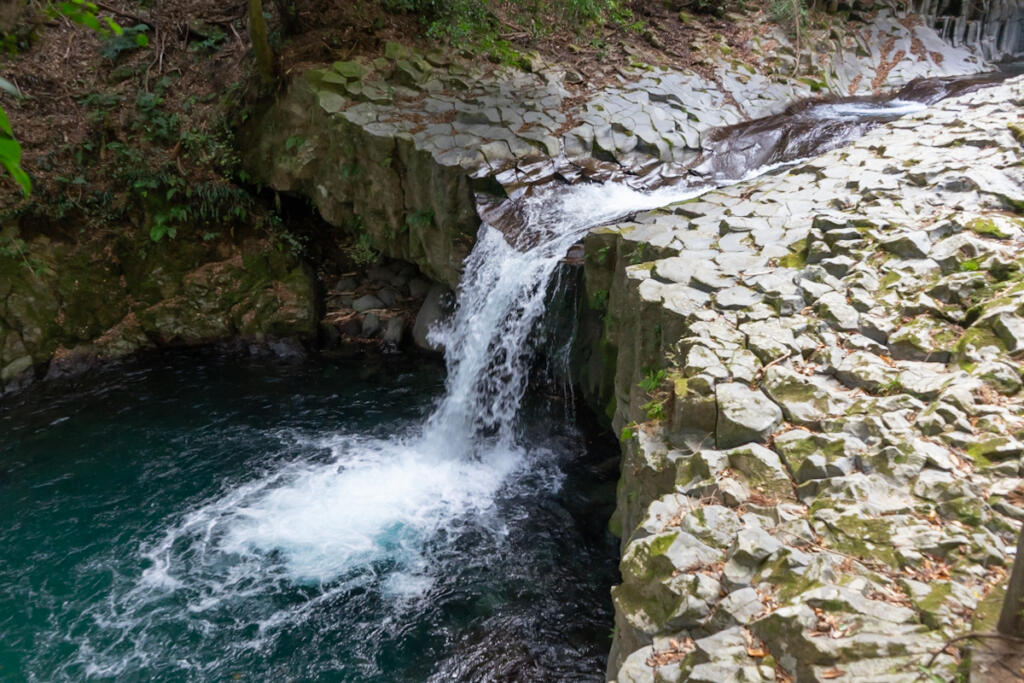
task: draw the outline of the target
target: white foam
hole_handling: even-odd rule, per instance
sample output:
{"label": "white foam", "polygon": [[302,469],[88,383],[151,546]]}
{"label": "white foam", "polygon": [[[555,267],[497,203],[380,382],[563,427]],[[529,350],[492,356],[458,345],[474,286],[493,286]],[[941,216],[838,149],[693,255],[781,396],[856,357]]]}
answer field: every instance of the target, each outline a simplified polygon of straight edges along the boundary
{"label": "white foam", "polygon": [[822,119],[853,119],[867,117],[897,117],[920,112],[928,108],[928,104],[912,101],[895,99],[885,102],[840,102],[817,105],[811,110],[816,117]]}
{"label": "white foam", "polygon": [[331,446],[336,459],[327,464],[304,464],[293,467],[279,484],[266,489],[231,512],[220,547],[225,552],[238,555],[279,552],[286,565],[289,577],[298,582],[329,582],[351,570],[389,559],[402,567],[412,566],[420,558],[424,541],[462,516],[484,514],[492,505],[496,491],[523,462],[523,452],[510,449],[489,451],[484,460],[451,459],[446,454],[425,450],[421,441],[387,441],[355,437],[339,437]]}
{"label": "white foam", "polygon": [[[711,184],[642,192],[617,184],[549,188],[523,201],[527,232],[519,249],[511,247],[499,232],[484,224],[466,265],[455,314],[447,325],[433,332],[445,345],[448,374],[445,395],[419,431],[382,438],[342,433],[299,441],[300,450],[309,455],[254,475],[250,481],[227,483],[223,494],[199,506],[169,526],[161,540],[141,550],[150,565],[133,585],[87,615],[99,628],[118,632],[113,644],[100,652],[81,642],[77,658],[89,674],[115,675],[148,658],[148,646],[157,649],[165,621],[205,620],[197,628],[214,628],[219,616],[235,620],[233,606],[244,605],[244,622],[258,627],[256,637],[233,642],[232,649],[263,648],[277,630],[303,622],[320,605],[357,588],[375,588],[395,605],[425,595],[443,569],[434,560],[452,547],[467,528],[485,532],[499,542],[505,530],[495,502],[508,487],[559,487],[561,476],[544,448],[520,446],[519,409],[527,389],[532,353],[529,340],[544,311],[548,285],[566,251],[592,227],[629,214],[692,198],[712,188]],[[273,598],[297,584],[318,587],[309,598],[280,605]],[[195,663],[177,662],[173,665],[186,670]],[[332,455],[325,460],[317,457],[326,447]]]}

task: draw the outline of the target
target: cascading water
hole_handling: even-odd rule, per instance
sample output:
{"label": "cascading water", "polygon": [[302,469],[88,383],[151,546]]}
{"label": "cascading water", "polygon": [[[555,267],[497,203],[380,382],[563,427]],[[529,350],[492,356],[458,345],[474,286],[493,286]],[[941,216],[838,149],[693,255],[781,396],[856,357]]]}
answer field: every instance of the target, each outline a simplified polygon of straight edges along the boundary
{"label": "cascading water", "polygon": [[[262,679],[323,677],[345,681],[574,680],[599,679],[609,618],[605,605],[610,575],[582,581],[602,552],[604,512],[589,515],[598,532],[584,535],[570,510],[589,508],[574,486],[561,486],[578,466],[579,436],[530,401],[531,335],[544,313],[548,288],[567,250],[592,226],[697,195],[712,186],[750,177],[863,132],[867,126],[917,109],[914,104],[859,102],[815,103],[774,148],[779,121],[754,123],[711,146],[700,183],[645,193],[615,184],[536,188],[516,207],[522,229],[512,237],[484,224],[466,265],[455,314],[434,336],[446,348],[447,375],[443,393],[429,411],[401,382],[367,387],[354,380],[267,377],[266,385],[251,386],[260,371],[226,378],[188,368],[116,403],[107,386],[89,427],[61,402],[43,403],[39,433],[8,429],[0,460],[18,463],[13,476],[0,469],[0,507],[10,517],[0,527],[0,643],[0,672],[32,680],[79,679],[84,677],[205,679],[249,675]],[[84,470],[103,472],[108,480],[96,483],[80,472],[53,475],[46,459],[68,450]],[[211,390],[238,392],[229,399],[211,400]],[[119,427],[122,413],[136,426],[131,434]],[[130,374],[118,377],[117,392],[134,381]],[[182,411],[178,395],[195,397]]]}
{"label": "cascading water", "polygon": [[[544,312],[548,285],[568,249],[591,225],[694,195],[693,189],[643,193],[620,186],[584,186],[543,190],[521,203],[524,228],[513,247],[499,231],[484,225],[467,264],[454,316],[436,335],[446,348],[447,375],[444,393],[423,420],[403,420],[381,432],[355,426],[339,431],[296,426],[249,433],[242,442],[259,447],[256,471],[232,473],[221,490],[190,497],[189,512],[151,521],[145,529],[109,544],[131,559],[102,582],[108,585],[78,607],[71,623],[52,627],[52,638],[26,655],[26,668],[46,679],[178,675],[188,678],[224,677],[240,666],[268,675],[281,671],[340,676],[341,680],[481,680],[524,677],[548,680],[597,678],[603,656],[602,635],[574,636],[561,625],[569,614],[592,611],[605,632],[607,576],[599,582],[597,594],[586,594],[579,577],[590,562],[585,545],[558,499],[575,436],[526,400],[532,356],[530,334]],[[307,630],[329,635],[352,647],[347,656],[305,655],[303,666],[271,665]],[[217,428],[206,437],[190,435],[177,445],[186,464],[220,445]],[[416,667],[391,661],[413,635],[433,647],[429,660]],[[513,591],[482,612],[460,605],[486,600],[490,591]],[[519,649],[496,656],[497,640],[526,639]],[[106,554],[97,566],[115,565],[125,559]],[[595,516],[601,539],[607,509]],[[518,595],[529,596],[528,603],[514,608]],[[436,621],[438,632],[418,632]],[[562,558],[568,544],[577,559]],[[333,613],[342,626],[326,626]]]}
{"label": "cascading water", "polygon": [[482,448],[509,447],[516,445],[517,416],[526,390],[533,352],[527,341],[538,319],[544,314],[549,282],[568,250],[591,227],[635,211],[652,208],[697,195],[700,190],[676,188],[645,194],[620,185],[605,184],[549,188],[525,199],[519,208],[523,229],[514,236],[512,245],[503,233],[485,224],[481,229],[476,246],[467,261],[458,297],[458,308],[448,324],[433,333],[434,339],[445,347],[448,378],[445,397],[426,424],[423,440],[426,451],[446,452],[451,457],[466,457]]}

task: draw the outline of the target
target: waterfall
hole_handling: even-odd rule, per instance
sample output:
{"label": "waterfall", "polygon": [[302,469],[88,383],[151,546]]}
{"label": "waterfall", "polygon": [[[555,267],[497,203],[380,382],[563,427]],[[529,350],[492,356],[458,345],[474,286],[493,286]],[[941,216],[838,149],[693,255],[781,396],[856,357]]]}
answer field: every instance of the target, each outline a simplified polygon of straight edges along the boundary
{"label": "waterfall", "polygon": [[553,187],[522,200],[519,210],[523,227],[511,241],[502,232],[484,223],[475,247],[467,260],[455,312],[449,322],[433,332],[434,340],[445,346],[448,377],[445,396],[426,423],[423,438],[426,451],[444,447],[451,457],[469,457],[483,445],[515,445],[519,410],[527,387],[532,355],[528,338],[544,312],[549,283],[568,249],[591,227],[635,211],[652,208],[693,196],[701,190],[690,188],[644,193],[616,184]]}
{"label": "waterfall", "polygon": [[[472,596],[472,605],[463,604],[459,582],[477,579],[465,566],[490,577],[522,558],[503,555],[516,522],[532,517],[516,500],[558,491],[565,475],[553,424],[545,423],[528,435],[522,407],[528,393],[536,330],[545,313],[548,291],[569,248],[595,226],[693,197],[715,187],[749,178],[839,144],[875,125],[919,108],[901,99],[887,102],[862,100],[812,103],[784,116],[733,126],[721,138],[708,138],[703,176],[647,193],[616,183],[536,187],[514,202],[520,228],[512,235],[484,223],[464,268],[453,316],[431,334],[444,346],[447,373],[444,393],[429,410],[369,433],[340,419],[328,429],[270,429],[259,436],[273,444],[239,476],[224,481],[222,490],[195,500],[140,536],[130,571],[112,578],[103,600],[90,603],[80,616],[86,634],[72,638],[68,672],[108,677],[132,676],[139,671],[189,669],[196,678],[221,678],[240,661],[291,648],[306,622],[317,624],[347,618],[347,644],[372,666],[382,653],[374,646],[381,637],[405,638],[410,613],[450,598],[455,612],[486,612],[499,596]],[[194,657],[191,649],[215,642],[216,657]],[[194,639],[174,641],[168,634],[187,634]],[[434,616],[415,627],[427,629]],[[393,418],[388,407],[374,409]]]}

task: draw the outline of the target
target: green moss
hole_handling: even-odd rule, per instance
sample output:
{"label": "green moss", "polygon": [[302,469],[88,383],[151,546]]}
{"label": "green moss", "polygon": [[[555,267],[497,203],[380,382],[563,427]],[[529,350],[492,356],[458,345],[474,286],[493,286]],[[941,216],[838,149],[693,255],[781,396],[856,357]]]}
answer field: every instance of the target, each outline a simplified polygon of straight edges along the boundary
{"label": "green moss", "polygon": [[649,543],[649,556],[653,558],[665,554],[678,536],[678,532],[674,532],[657,537]]}
{"label": "green moss", "polygon": [[978,234],[992,236],[1000,238],[1006,238],[1010,236],[1002,232],[997,224],[991,219],[978,217],[972,220],[967,225],[968,229]]}
{"label": "green moss", "polygon": [[945,504],[952,509],[952,513],[963,522],[967,525],[973,527],[980,527],[984,520],[984,516],[982,502],[975,498],[959,497]]}
{"label": "green moss", "polygon": [[1005,345],[993,331],[984,327],[970,327],[963,333],[953,346],[953,351],[960,356],[964,355],[968,348],[980,349],[989,346],[993,346],[1003,352],[1006,351]]}
{"label": "green moss", "polygon": [[950,582],[938,582],[932,584],[932,587],[928,595],[918,601],[916,605],[921,611],[935,614],[952,592],[952,588]]}
{"label": "green moss", "polygon": [[1000,448],[1010,443],[1010,439],[1006,437],[999,436],[974,443],[968,446],[966,450],[967,454],[978,464],[991,464],[993,460],[993,454],[999,451]]}
{"label": "green moss", "polygon": [[982,633],[990,633],[995,631],[1005,597],[1006,586],[998,582],[976,608],[972,616],[972,631]]}
{"label": "green moss", "polygon": [[801,268],[805,266],[806,262],[809,244],[807,239],[802,239],[790,245],[790,253],[780,258],[778,262],[780,266],[790,268]]}
{"label": "green moss", "polygon": [[663,420],[665,416],[664,413],[665,400],[652,400],[642,406],[641,408],[647,416],[648,420],[659,421]]}
{"label": "green moss", "polygon": [[355,61],[338,61],[333,63],[332,68],[335,72],[347,79],[359,80],[363,78],[368,72],[365,66]]}
{"label": "green moss", "polygon": [[808,383],[799,381],[794,378],[788,378],[782,382],[777,383],[773,388],[773,394],[775,394],[784,402],[790,401],[795,402],[807,402],[811,401],[817,397],[818,393],[814,387]]}
{"label": "green moss", "polygon": [[613,513],[609,520],[608,525],[609,532],[614,536],[618,538],[622,538],[622,523],[619,514]]}
{"label": "green moss", "polygon": [[672,384],[674,396],[677,398],[685,397],[688,392],[688,379],[678,372],[674,371],[668,374],[668,379]]}
{"label": "green moss", "polygon": [[788,550],[783,549],[761,572],[760,576],[764,577],[764,581],[768,582],[779,587],[778,599],[781,603],[785,603],[808,591],[823,584],[810,578],[793,572],[787,559]]}
{"label": "green moss", "polygon": [[883,288],[887,288],[893,285],[899,281],[900,276],[897,272],[893,271],[888,271],[880,280],[880,286]]}
{"label": "green moss", "polygon": [[892,530],[888,520],[879,518],[860,518],[853,515],[847,515],[839,518],[831,525],[833,529],[833,547],[844,552],[866,560],[879,560],[890,566],[897,567],[899,563],[891,544]]}

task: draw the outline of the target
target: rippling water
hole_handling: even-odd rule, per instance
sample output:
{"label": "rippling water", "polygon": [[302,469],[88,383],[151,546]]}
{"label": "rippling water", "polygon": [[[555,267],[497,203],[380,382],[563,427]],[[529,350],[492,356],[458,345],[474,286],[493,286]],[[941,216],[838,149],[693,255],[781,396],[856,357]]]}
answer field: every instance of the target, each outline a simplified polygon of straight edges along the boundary
{"label": "rippling water", "polygon": [[0,678],[41,680],[96,678],[386,681],[601,680],[611,618],[607,589],[614,579],[615,547],[604,527],[613,495],[614,453],[591,445],[567,423],[563,402],[527,401],[522,418],[526,448],[489,449],[476,457],[442,459],[420,449],[424,419],[442,393],[444,369],[433,362],[349,360],[288,365],[189,354],[140,362],[0,401]]}

